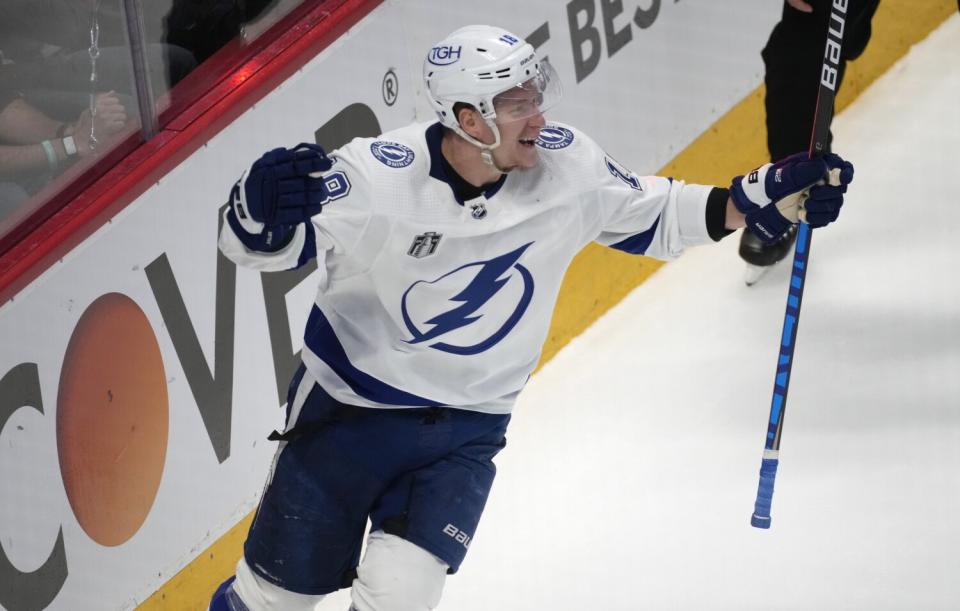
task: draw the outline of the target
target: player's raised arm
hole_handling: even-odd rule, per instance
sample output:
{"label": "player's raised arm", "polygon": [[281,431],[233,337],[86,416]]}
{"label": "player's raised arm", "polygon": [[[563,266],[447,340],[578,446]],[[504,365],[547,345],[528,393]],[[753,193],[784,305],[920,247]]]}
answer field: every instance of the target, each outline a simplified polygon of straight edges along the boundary
{"label": "player's raised arm", "polygon": [[599,231],[596,242],[633,254],[642,254],[661,259],[671,259],[678,256],[688,247],[720,240],[734,230],[745,226],[763,241],[775,241],[789,226],[802,220],[814,227],[821,227],[838,219],[847,186],[853,179],[853,165],[834,154],[808,160],[806,153],[792,156],[772,164],[766,164],[746,174],[734,178],[729,189],[688,183],[678,180],[652,176],[641,178],[618,164],[589,142],[582,153],[594,166],[606,166],[597,189],[589,191],[584,197],[597,200],[602,213],[596,225],[587,225],[587,231]]}

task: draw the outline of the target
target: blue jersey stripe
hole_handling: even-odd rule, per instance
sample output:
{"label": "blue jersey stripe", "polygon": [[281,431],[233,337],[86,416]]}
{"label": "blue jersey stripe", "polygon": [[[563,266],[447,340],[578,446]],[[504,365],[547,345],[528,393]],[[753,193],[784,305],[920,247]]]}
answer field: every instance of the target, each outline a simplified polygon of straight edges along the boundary
{"label": "blue jersey stripe", "polygon": [[305,336],[305,345],[331,368],[356,394],[371,401],[387,405],[426,407],[440,406],[444,404],[409,393],[394,387],[356,368],[351,362],[328,320],[318,307],[314,306],[307,322]]}
{"label": "blue jersey stripe", "polygon": [[645,254],[652,242],[661,217],[658,216],[651,227],[645,231],[631,236],[617,243],[611,245],[611,247],[632,254]]}

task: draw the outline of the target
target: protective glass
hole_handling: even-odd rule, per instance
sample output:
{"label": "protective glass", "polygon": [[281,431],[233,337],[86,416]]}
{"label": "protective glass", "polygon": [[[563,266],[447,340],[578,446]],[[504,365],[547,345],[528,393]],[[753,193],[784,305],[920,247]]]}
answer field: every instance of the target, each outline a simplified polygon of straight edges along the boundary
{"label": "protective glass", "polygon": [[542,60],[539,65],[539,70],[532,78],[508,90],[496,95],[493,99],[493,103],[497,122],[502,123],[522,120],[544,112],[558,102],[562,95],[562,87],[557,73],[547,60]]}

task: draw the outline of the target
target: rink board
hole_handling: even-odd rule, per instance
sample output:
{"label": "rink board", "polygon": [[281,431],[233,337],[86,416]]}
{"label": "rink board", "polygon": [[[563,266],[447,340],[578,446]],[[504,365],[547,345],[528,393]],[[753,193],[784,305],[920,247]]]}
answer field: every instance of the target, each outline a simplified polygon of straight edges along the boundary
{"label": "rink board", "polygon": [[[665,173],[695,181],[724,183],[732,174],[764,159],[758,86],[763,75],[758,53],[780,9],[768,0],[752,0],[722,7],[710,1],[609,3],[599,0],[454,3],[433,11],[426,2],[385,2],[159,180],[0,309],[0,607],[66,609],[203,608],[206,592],[231,571],[275,447],[264,437],[280,424],[285,387],[316,282],[310,274],[260,274],[236,268],[216,253],[219,212],[233,181],[264,149],[306,141],[336,144],[357,133],[373,133],[431,117],[420,94],[420,54],[445,32],[469,22],[498,22],[535,41],[557,68],[565,84],[565,98],[549,117],[580,126],[622,163],[639,173]],[[550,355],[658,266],[649,260],[592,248],[578,259],[567,280],[544,357]],[[948,15],[949,1],[919,17],[899,21],[882,12],[877,23],[909,23],[906,41],[918,39]]]}

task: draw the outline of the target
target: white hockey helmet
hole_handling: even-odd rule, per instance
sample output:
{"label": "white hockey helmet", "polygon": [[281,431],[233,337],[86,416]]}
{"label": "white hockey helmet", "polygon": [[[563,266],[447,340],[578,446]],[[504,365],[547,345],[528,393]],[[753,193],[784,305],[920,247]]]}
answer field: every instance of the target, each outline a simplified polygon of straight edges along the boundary
{"label": "white hockey helmet", "polygon": [[[483,25],[471,25],[456,30],[432,48],[424,61],[423,72],[427,95],[442,124],[451,129],[468,141],[484,150],[487,159],[490,151],[500,145],[500,134],[495,121],[500,113],[502,122],[524,119],[544,111],[559,100],[562,90],[558,76],[547,60],[539,60],[533,46],[504,29]],[[460,126],[454,108],[457,103],[469,104],[479,112],[493,131],[495,139],[494,144],[485,144],[466,134]]]}

